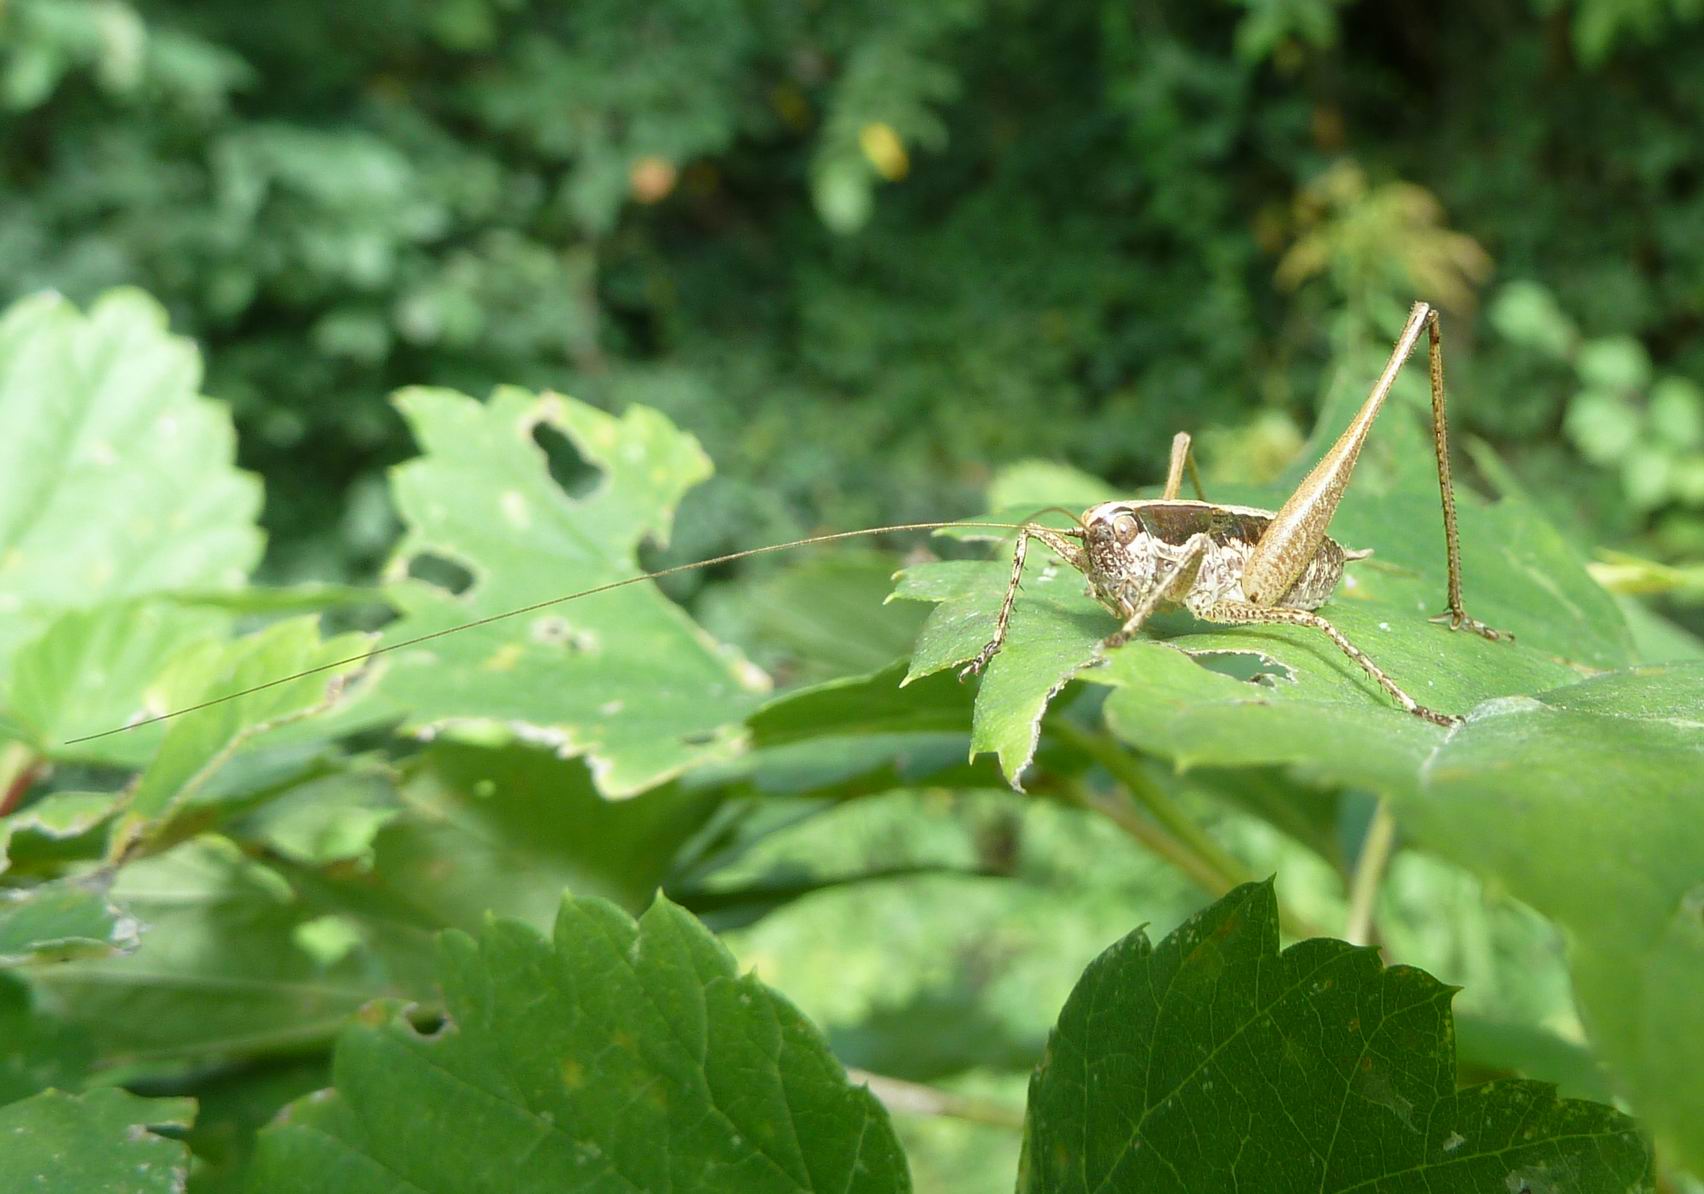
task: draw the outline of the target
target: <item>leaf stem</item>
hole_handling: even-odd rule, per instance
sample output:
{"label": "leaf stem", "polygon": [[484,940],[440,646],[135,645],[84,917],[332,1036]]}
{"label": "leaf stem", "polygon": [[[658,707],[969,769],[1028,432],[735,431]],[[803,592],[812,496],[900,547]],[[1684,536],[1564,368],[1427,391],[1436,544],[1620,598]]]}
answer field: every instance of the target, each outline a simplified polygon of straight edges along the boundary
{"label": "leaf stem", "polygon": [[15,810],[40,773],[41,763],[24,743],[14,742],[0,747],[0,816],[5,816]]}
{"label": "leaf stem", "polygon": [[[1067,785],[1068,796],[1081,806],[1103,814],[1123,831],[1173,865],[1215,899],[1254,877],[1246,867],[1220,846],[1151,779],[1130,753],[1107,735],[1093,733],[1062,719],[1048,724],[1057,736],[1096,761],[1125,788],[1131,800],[1108,796],[1077,780]],[[1297,939],[1327,936],[1321,929],[1279,904],[1279,921],[1284,934]],[[1132,806],[1132,800],[1147,811],[1147,817]]]}
{"label": "leaf stem", "polygon": [[1366,831],[1351,883],[1350,901],[1344,936],[1349,942],[1359,945],[1370,944],[1373,930],[1374,908],[1391,853],[1395,837],[1395,819],[1388,800],[1381,797]]}
{"label": "leaf stem", "polygon": [[1209,895],[1219,898],[1236,884],[1208,862],[1142,814],[1125,797],[1098,792],[1086,783],[1076,779],[1065,786],[1068,797],[1079,806],[1102,815],[1144,847],[1175,867]]}
{"label": "leaf stem", "polygon": [[1222,886],[1212,893],[1216,896],[1253,877],[1243,865],[1220,846],[1152,780],[1132,755],[1106,734],[1092,733],[1062,719],[1049,725],[1057,735],[1096,762],[1124,787],[1131,797],[1175,839],[1213,869],[1222,881]]}
{"label": "leaf stem", "polygon": [[890,1112],[947,1117],[1017,1131],[1023,1130],[1025,1119],[1023,1110],[1005,1103],[962,1094],[848,1067],[847,1074],[851,1082],[864,1084]]}

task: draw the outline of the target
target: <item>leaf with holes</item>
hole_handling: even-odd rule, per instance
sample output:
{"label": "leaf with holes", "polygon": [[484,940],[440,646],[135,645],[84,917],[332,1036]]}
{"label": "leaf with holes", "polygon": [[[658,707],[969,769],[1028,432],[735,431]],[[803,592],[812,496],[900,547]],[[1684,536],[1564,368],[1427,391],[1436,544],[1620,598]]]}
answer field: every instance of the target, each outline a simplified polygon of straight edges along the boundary
{"label": "leaf with holes", "polygon": [[[453,391],[414,389],[397,399],[426,454],[394,470],[393,493],[408,528],[397,562],[436,557],[472,572],[472,586],[460,594],[417,581],[392,585],[393,600],[404,613],[383,640],[393,644],[558,595],[631,577],[642,570],[636,554],[642,542],[666,540],[671,516],[685,491],[709,475],[710,464],[695,441],[654,411],[637,406],[618,418],[559,395],[536,396],[504,387],[483,405]],[[605,795],[624,796],[643,791],[699,762],[738,752],[742,720],[769,685],[766,675],[711,638],[653,586],[643,585],[520,616],[503,623],[408,647],[392,655],[377,694],[420,728],[459,723],[494,724],[587,758]],[[571,499],[553,480],[533,434],[541,427],[559,430],[603,476],[591,492]]]}
{"label": "leaf with holes", "polygon": [[883,1194],[910,1189],[905,1162],[884,1110],[866,1090],[851,1086],[820,1035],[791,1005],[750,976],[739,977],[726,950],[684,911],[660,898],[637,923],[602,900],[568,898],[561,906],[552,943],[516,922],[492,921],[475,940],[454,931],[442,937],[440,967],[448,1021],[438,1033],[423,1037],[401,1015],[377,1015],[347,1029],[337,1043],[334,1091],[296,1102],[262,1137],[253,1183],[274,1194],[335,1189],[351,1194],[411,1187],[566,1192],[692,1190],[707,1194],[818,1191]]}
{"label": "leaf with holes", "polygon": [[1184,923],[1156,947],[1138,929],[1092,962],[1066,1004],[1031,1083],[1020,1191],[1031,1194],[1098,1191],[1316,1190],[1323,1191],[1523,1190],[1615,1194],[1654,1188],[1650,1153],[1627,1117],[1605,1105],[1558,1098],[1547,1084],[1521,1080],[1498,1081],[1458,1091],[1449,1004],[1453,990],[1416,968],[1381,966],[1375,950],[1326,939],[1307,940],[1279,953],[1276,903],[1271,883],[1244,885]]}

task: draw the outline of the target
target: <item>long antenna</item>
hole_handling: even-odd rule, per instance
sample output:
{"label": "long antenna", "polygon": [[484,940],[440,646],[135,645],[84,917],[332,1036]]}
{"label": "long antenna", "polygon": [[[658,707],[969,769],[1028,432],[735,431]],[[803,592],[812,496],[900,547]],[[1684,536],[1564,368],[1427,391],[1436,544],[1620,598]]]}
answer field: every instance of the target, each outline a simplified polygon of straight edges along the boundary
{"label": "long antenna", "polygon": [[379,647],[366,652],[299,671],[295,673],[108,730],[65,740],[63,746],[96,740],[182,716],[316,674],[354,664],[362,664],[378,656],[446,636],[620,588],[688,571],[796,548],[880,534],[959,527],[1012,530],[1022,530],[1026,524],[972,521],[907,523],[831,533],[753,548],[661,569],[533,603]]}

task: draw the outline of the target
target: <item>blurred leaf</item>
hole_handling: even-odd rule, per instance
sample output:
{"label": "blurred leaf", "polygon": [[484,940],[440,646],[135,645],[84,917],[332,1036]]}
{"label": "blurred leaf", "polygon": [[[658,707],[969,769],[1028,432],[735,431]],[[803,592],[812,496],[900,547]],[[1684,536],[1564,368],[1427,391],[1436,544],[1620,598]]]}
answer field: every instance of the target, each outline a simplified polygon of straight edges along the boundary
{"label": "blurred leaf", "polygon": [[[72,962],[37,972],[38,984],[94,1047],[104,1064],[246,1057],[323,1041],[363,1004],[379,994],[425,996],[426,930],[399,917],[354,919],[337,891],[307,885],[305,876],[250,860],[228,839],[206,835],[123,867],[109,897],[144,927],[139,947],[125,957]],[[357,927],[364,948],[339,957],[315,956],[298,934],[300,927],[327,916],[345,916]]]}
{"label": "blurred leaf", "polygon": [[1611,391],[1599,389],[1589,389],[1577,394],[1567,407],[1565,429],[1576,447],[1585,458],[1600,465],[1613,464],[1626,457],[1637,441],[1641,424],[1639,415],[1624,398]]}
{"label": "blurred leaf", "polygon": [[261,538],[254,524],[260,497],[255,479],[232,469],[233,437],[228,413],[199,394],[201,361],[192,344],[167,334],[165,311],[138,291],[114,291],[82,314],[57,295],[42,295],[14,304],[0,319],[0,515],[0,675],[7,674],[12,653],[60,611],[191,587],[233,588],[241,584],[260,552]]}
{"label": "blurred leaf", "polygon": [[1554,359],[1567,359],[1578,338],[1578,332],[1549,289],[1537,282],[1526,280],[1508,283],[1499,290],[1488,311],[1491,324],[1504,337],[1513,342],[1538,351]]}
{"label": "blurred leaf", "polygon": [[200,694],[174,686],[165,674],[169,664],[195,647],[225,638],[231,620],[217,612],[156,602],[121,602],[59,614],[36,639],[23,645],[13,657],[10,683],[1,698],[31,730],[32,746],[45,757],[95,760],[139,768],[157,750],[164,728],[146,727],[84,743],[70,744],[67,740],[124,726],[141,712],[158,713],[185,705]]}
{"label": "blurred leaf", "polygon": [[18,977],[0,972],[0,1039],[7,1043],[0,1053],[0,1107],[49,1088],[74,1089],[81,1085],[87,1073],[91,1052],[87,1041],[70,1026],[37,1005],[30,988]]}
{"label": "blurred leaf", "polygon": [[838,552],[804,561],[771,577],[718,589],[718,618],[699,617],[724,635],[730,624],[741,627],[740,641],[776,652],[789,666],[789,679],[812,682],[840,675],[868,673],[906,656],[925,615],[914,607],[886,602],[898,563],[891,555],[872,552]]}
{"label": "blurred leaf", "polygon": [[0,966],[98,956],[135,949],[138,937],[138,924],[108,900],[108,881],[98,876],[87,879],[67,879],[20,889],[0,888]]}
{"label": "blurred leaf", "polygon": [[[663,540],[679,498],[711,470],[696,442],[654,411],[637,407],[618,419],[570,399],[500,388],[485,406],[448,391],[416,389],[398,399],[427,453],[393,473],[397,504],[408,527],[398,560],[431,554],[471,570],[474,585],[460,596],[420,583],[393,586],[392,597],[404,616],[385,631],[387,645],[642,572],[635,552],[645,539]],[[705,760],[731,757],[739,748],[739,722],[768,683],[760,671],[712,641],[681,610],[648,585],[525,614],[505,626],[456,634],[398,653],[376,686],[379,703],[406,712],[414,726],[494,725],[587,758],[600,789],[610,796],[631,796]],[[561,431],[603,478],[586,496],[570,500],[553,481],[532,435],[540,425]]]}
{"label": "blurred leaf", "polygon": [[1674,449],[1704,449],[1704,390],[1689,380],[1676,377],[1664,377],[1651,388],[1648,415],[1652,429],[1665,445]]}
{"label": "blurred leaf", "polygon": [[[255,635],[227,644],[213,644],[176,660],[178,691],[193,688],[214,705],[183,714],[166,724],[159,750],[130,794],[116,836],[121,844],[161,823],[183,805],[208,798],[207,787],[217,771],[247,745],[270,732],[335,706],[344,696],[344,681],[358,664],[318,671],[327,665],[362,655],[367,639],[355,634],[321,641],[313,618],[284,621]],[[306,671],[316,672],[280,685],[272,682]],[[218,700],[229,693],[244,693],[227,700]]]}
{"label": "blurred leaf", "polygon": [[1650,384],[1652,368],[1649,356],[1643,345],[1633,338],[1624,336],[1586,340],[1579,347],[1576,357],[1576,365],[1582,381],[1587,387],[1601,390],[1613,395],[1622,395],[1642,392]]}
{"label": "blurred leaf", "polygon": [[51,1090],[0,1108],[0,1185],[7,1189],[41,1191],[51,1194],[80,1194],[97,1189],[105,1194],[177,1194],[185,1188],[189,1163],[189,1149],[180,1141],[161,1136],[150,1129],[190,1127],[196,1112],[193,1098],[142,1098],[117,1088],[101,1088],[77,1096]]}
{"label": "blurred leaf", "polygon": [[117,799],[113,794],[63,791],[48,794],[17,811],[0,818],[0,872],[6,871],[13,861],[14,854],[26,856],[32,852],[25,843],[61,842],[81,837],[102,823],[115,810]]}
{"label": "blurred leaf", "polygon": [[325,1086],[330,1080],[329,1057],[317,1055],[305,1058],[284,1058],[276,1061],[229,1068],[196,1081],[194,1087],[198,1108],[194,1127],[185,1138],[195,1157],[188,1188],[189,1194],[250,1194],[248,1167],[260,1132],[288,1102]]}
{"label": "blurred leaf", "polygon": [[645,906],[663,880],[680,848],[710,814],[717,797],[667,788],[653,791],[641,802],[609,802],[599,795],[583,762],[560,759],[549,752],[517,743],[500,749],[446,743],[434,745],[414,767],[401,792],[407,812],[382,829],[374,842],[375,870],[381,881],[429,924],[475,931],[489,915],[513,916],[539,928],[547,927],[567,889],[603,897],[635,912]]}
{"label": "blurred leaf", "polygon": [[1108,1187],[1183,1190],[1221,1188],[1341,1190],[1408,1187],[1547,1188],[1558,1179],[1579,1193],[1654,1189],[1650,1153],[1629,1119],[1606,1105],[1556,1099],[1553,1087],[1512,1079],[1457,1091],[1449,987],[1410,967],[1382,968],[1375,951],[1328,939],[1310,939],[1279,953],[1277,909],[1272,885],[1247,884],[1195,916],[1155,947],[1140,929],[1109,948],[1089,967],[1064,1009],[1032,1082],[1020,1191],[1085,1191]]}
{"label": "blurred leaf", "polygon": [[338,1044],[334,1092],[300,1101],[262,1135],[255,1180],[268,1191],[321,1190],[331,1181],[345,1191],[392,1190],[398,1180],[427,1185],[498,1186],[508,1190],[632,1189],[902,1191],[910,1188],[905,1162],[884,1111],[867,1091],[851,1087],[816,1030],[787,1003],[750,977],[738,977],[728,953],[683,911],[659,899],[638,923],[601,901],[569,899],[562,904],[552,945],[520,924],[488,923],[477,942],[454,932],[442,938],[440,965],[449,1021],[440,1033],[424,1038],[403,1020],[371,1018],[345,1031]]}

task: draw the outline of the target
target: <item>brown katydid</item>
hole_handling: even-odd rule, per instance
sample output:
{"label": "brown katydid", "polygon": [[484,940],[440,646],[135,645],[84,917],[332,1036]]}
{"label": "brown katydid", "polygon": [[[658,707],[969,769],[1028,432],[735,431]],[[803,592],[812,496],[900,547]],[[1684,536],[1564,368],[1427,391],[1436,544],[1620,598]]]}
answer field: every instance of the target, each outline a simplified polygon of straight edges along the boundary
{"label": "brown katydid", "polygon": [[[1442,502],[1448,568],[1447,609],[1432,620],[1498,640],[1514,637],[1467,616],[1462,602],[1456,513],[1449,460],[1439,317],[1426,302],[1416,302],[1386,365],[1354,419],[1278,511],[1210,503],[1202,492],[1187,432],[1174,438],[1165,489],[1160,499],[1101,502],[1084,512],[1076,529],[1058,530],[1027,524],[1017,537],[1011,578],[990,640],[960,673],[962,679],[981,671],[1003,646],[1030,539],[1038,539],[1089,580],[1090,594],[1124,620],[1102,643],[1102,653],[1128,641],[1157,608],[1180,605],[1197,618],[1212,623],[1302,625],[1321,631],[1404,709],[1435,724],[1451,725],[1460,719],[1422,706],[1316,610],[1333,594],[1348,560],[1368,553],[1348,552],[1326,534],[1372,425],[1423,330],[1428,334],[1433,433]],[[1177,498],[1186,468],[1200,501]]]}
{"label": "brown katydid", "polygon": [[[1385,367],[1349,427],[1278,511],[1207,502],[1202,491],[1187,432],[1176,436],[1161,499],[1103,501],[1084,512],[1074,529],[1058,530],[1036,524],[975,521],[913,523],[832,533],[740,551],[650,572],[544,600],[401,641],[68,742],[85,742],[177,717],[316,674],[366,663],[379,655],[631,585],[697,569],[805,546],[906,531],[977,527],[1018,531],[1011,575],[990,642],[959,673],[963,680],[985,668],[1004,643],[1030,540],[1039,540],[1087,578],[1090,593],[1123,621],[1101,644],[1101,653],[1127,642],[1158,607],[1179,604],[1205,622],[1303,625],[1322,631],[1406,711],[1445,726],[1459,719],[1419,704],[1315,610],[1332,596],[1347,561],[1369,553],[1348,552],[1326,534],[1372,424],[1423,330],[1428,333],[1434,439],[1442,498],[1448,567],[1447,610],[1435,619],[1495,640],[1513,638],[1466,615],[1462,604],[1455,508],[1449,463],[1438,314],[1426,303],[1417,301]],[[1177,497],[1186,470],[1200,501]]]}

